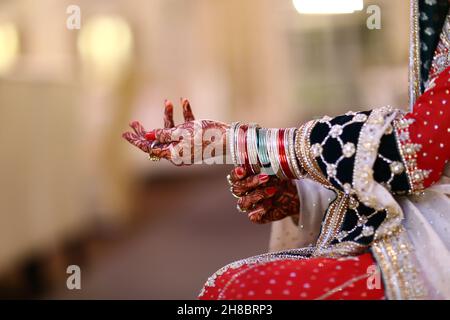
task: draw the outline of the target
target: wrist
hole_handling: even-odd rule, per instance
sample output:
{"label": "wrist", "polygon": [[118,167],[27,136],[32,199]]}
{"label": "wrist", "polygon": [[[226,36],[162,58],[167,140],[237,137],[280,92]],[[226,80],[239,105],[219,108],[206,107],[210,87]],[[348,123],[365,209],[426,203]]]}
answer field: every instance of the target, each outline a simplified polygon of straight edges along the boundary
{"label": "wrist", "polygon": [[297,128],[277,129],[272,129],[262,128],[253,123],[245,124],[233,122],[227,131],[226,136],[225,148],[235,166],[244,166],[249,173],[255,174],[262,172],[277,176],[278,178],[286,180],[293,179],[300,179],[304,177],[305,173],[298,160],[295,151],[295,139],[297,132]]}

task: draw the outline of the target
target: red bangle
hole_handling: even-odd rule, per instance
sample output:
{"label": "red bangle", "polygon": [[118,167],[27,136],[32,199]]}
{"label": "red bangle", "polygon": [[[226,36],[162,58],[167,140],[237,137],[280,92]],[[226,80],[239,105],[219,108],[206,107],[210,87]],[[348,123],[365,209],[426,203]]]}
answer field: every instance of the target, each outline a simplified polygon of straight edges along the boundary
{"label": "red bangle", "polygon": [[247,136],[248,126],[246,126],[246,129],[244,137],[244,159],[245,161],[244,166],[247,172],[252,172],[252,174],[256,174],[255,173],[250,163],[248,155],[247,140],[248,134]]}
{"label": "red bangle", "polygon": [[239,128],[238,135],[238,139],[237,144],[238,146],[237,151],[238,149],[238,154],[239,164],[242,166],[244,166],[245,162],[245,158],[244,154],[245,152],[245,148],[243,144],[243,142],[246,132],[246,127],[245,125],[241,125]]}
{"label": "red bangle", "polygon": [[246,140],[247,140],[247,133],[248,127],[247,125],[243,125],[239,127],[238,142],[238,147],[239,157],[240,161],[239,162],[244,168],[248,173],[252,172],[249,167],[249,163],[248,156]]}
{"label": "red bangle", "polygon": [[278,150],[281,168],[286,177],[293,179],[295,178],[293,174],[290,169],[287,158],[286,153],[284,142],[285,129],[280,129],[278,133]]}

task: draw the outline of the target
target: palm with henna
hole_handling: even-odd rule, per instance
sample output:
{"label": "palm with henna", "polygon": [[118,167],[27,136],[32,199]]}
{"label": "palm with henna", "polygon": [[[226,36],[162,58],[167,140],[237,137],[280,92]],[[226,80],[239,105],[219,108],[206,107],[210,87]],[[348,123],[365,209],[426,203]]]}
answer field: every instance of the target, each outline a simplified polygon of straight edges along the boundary
{"label": "palm with henna", "polygon": [[[208,130],[216,132],[215,141],[225,154],[226,148],[226,130],[230,127],[226,124],[221,122],[209,120],[195,120],[191,107],[187,99],[181,99],[185,123],[174,125],[173,114],[173,104],[169,101],[165,100],[164,128],[147,131],[137,120],[129,124],[133,132],[126,132],[122,135],[126,140],[152,157],[159,159],[163,158],[178,166],[193,164],[195,152],[199,152],[203,155],[206,147],[211,144],[212,139],[203,137]],[[253,175],[248,174],[243,167],[234,168],[228,178],[232,193],[239,198],[238,207],[240,211],[247,212],[250,220],[256,223],[265,223],[282,219],[288,216],[296,216],[299,212],[299,200],[296,188],[292,181],[279,179],[275,176],[269,176],[265,174]],[[176,158],[182,155],[183,150],[189,150],[191,156],[189,161],[180,162]],[[175,147],[179,147],[180,153],[172,151]],[[203,156],[201,160],[206,160]]]}
{"label": "palm with henna", "polygon": [[257,223],[266,223],[279,220],[289,216],[294,216],[299,214],[300,203],[297,190],[292,180],[282,180],[275,176],[268,176],[267,174],[249,175],[243,167],[237,167],[231,171],[228,179],[231,186],[230,190],[238,199],[237,207],[239,211],[246,213],[251,221]]}
{"label": "palm with henna", "polygon": [[[126,140],[143,151],[149,154],[152,159],[159,159],[163,158],[178,166],[183,165],[189,165],[198,160],[204,160],[216,156],[215,150],[220,150],[224,156],[226,153],[226,131],[229,126],[221,122],[209,120],[195,120],[189,101],[186,99],[181,99],[185,123],[174,125],[173,114],[173,104],[169,101],[165,100],[164,124],[164,128],[147,131],[137,120],[129,124],[133,131],[131,132],[126,132],[122,135]],[[203,152],[213,142],[215,148],[211,148],[211,154]],[[201,155],[200,159],[195,155]]]}

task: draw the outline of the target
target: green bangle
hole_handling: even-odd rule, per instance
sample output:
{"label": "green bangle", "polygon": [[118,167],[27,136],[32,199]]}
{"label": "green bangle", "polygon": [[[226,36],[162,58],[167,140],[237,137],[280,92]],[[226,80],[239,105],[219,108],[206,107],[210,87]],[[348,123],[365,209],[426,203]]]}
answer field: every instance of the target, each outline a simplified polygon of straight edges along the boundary
{"label": "green bangle", "polygon": [[267,146],[267,129],[263,129],[259,128],[261,129],[257,129],[257,151],[260,163],[262,167],[262,169],[270,169],[270,160],[268,155]]}

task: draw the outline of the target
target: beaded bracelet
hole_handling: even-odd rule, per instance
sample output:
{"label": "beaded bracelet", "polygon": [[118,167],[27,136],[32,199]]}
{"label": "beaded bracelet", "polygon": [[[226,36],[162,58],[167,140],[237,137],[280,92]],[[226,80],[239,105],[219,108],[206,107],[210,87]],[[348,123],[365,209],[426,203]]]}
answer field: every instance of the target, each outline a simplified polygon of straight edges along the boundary
{"label": "beaded bracelet", "polygon": [[287,143],[288,149],[288,162],[296,179],[301,179],[305,177],[306,173],[301,167],[298,162],[295,152],[295,137],[297,132],[297,128],[289,128],[288,131]]}
{"label": "beaded bracelet", "polygon": [[289,140],[290,134],[289,136],[290,130],[291,129],[285,129],[284,133],[283,146],[286,162],[287,169],[289,172],[289,176],[291,179],[295,179],[296,178],[291,161],[289,155],[290,155],[289,150]]}

